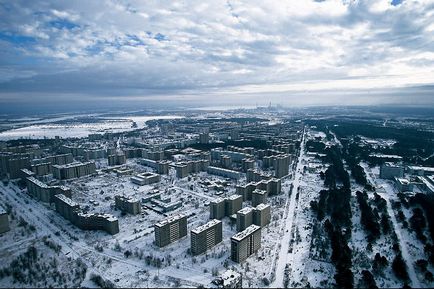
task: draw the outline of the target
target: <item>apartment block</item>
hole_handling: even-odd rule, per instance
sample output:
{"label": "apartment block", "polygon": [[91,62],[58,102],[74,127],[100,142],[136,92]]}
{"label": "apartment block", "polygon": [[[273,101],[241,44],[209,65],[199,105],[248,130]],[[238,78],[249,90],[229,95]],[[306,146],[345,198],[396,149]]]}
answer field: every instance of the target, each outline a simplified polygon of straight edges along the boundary
{"label": "apartment block", "polygon": [[256,225],[251,225],[241,232],[238,233],[231,238],[231,260],[235,262],[240,263],[246,260],[250,256],[259,250],[261,246],[261,228]]}
{"label": "apartment block", "polygon": [[52,173],[52,167],[51,163],[47,162],[49,163],[41,163],[33,165],[31,165],[31,171],[36,174],[34,175],[40,176],[47,175]]}
{"label": "apartment block", "polygon": [[222,241],[222,222],[216,219],[213,219],[207,223],[191,231],[191,249],[192,255],[198,255],[203,253],[210,249]]}
{"label": "apartment block", "polygon": [[265,190],[255,189],[252,193],[252,206],[256,206],[262,203],[266,203],[267,201],[267,191]]}
{"label": "apartment block", "polygon": [[254,208],[253,213],[253,224],[258,226],[262,228],[263,227],[267,225],[271,222],[271,206],[268,204],[260,204]]}
{"label": "apartment block", "polygon": [[225,214],[226,216],[230,216],[234,214],[239,210],[242,208],[242,204],[243,200],[242,196],[238,195],[233,195],[225,199]]}
{"label": "apartment block", "polygon": [[253,224],[253,208],[249,207],[245,207],[237,212],[236,227],[238,232],[240,232],[244,230],[248,227]]}
{"label": "apartment block", "polygon": [[162,247],[166,246],[175,241],[186,236],[187,234],[187,216],[184,214],[180,214],[178,215],[172,216],[159,222],[154,225],[155,242],[158,247]]}
{"label": "apartment block", "polygon": [[207,172],[214,175],[221,176],[223,177],[237,180],[241,178],[242,174],[240,172],[228,169],[213,166],[209,166],[207,169]]}
{"label": "apartment block", "polygon": [[122,165],[126,163],[126,155],[122,153],[123,154],[118,154],[108,155],[108,165],[111,166],[115,166]]}
{"label": "apartment block", "polygon": [[55,195],[61,194],[71,198],[71,189],[67,187],[63,186],[49,186],[46,184],[33,177],[27,177],[26,182],[27,188],[29,195],[42,202],[47,203],[53,203],[55,200]]}
{"label": "apartment block", "polygon": [[136,215],[136,214],[140,214],[141,210],[141,206],[139,200],[128,197],[116,195],[115,198],[115,207],[120,210],[129,214]]}
{"label": "apartment block", "polygon": [[102,230],[112,235],[119,233],[119,226],[118,219],[110,214],[86,213],[79,212],[76,218],[75,223],[77,227],[83,230]]}
{"label": "apartment block", "polygon": [[212,219],[216,219],[221,220],[224,216],[225,218],[225,199],[223,198],[219,198],[212,200],[210,203],[210,218]]}
{"label": "apartment block", "polygon": [[55,195],[55,201],[56,211],[66,219],[79,228],[83,230],[103,230],[112,235],[119,233],[119,223],[117,218],[109,214],[87,213],[80,212],[80,205],[69,198],[63,195]]}
{"label": "apartment block", "polygon": [[78,178],[96,173],[96,167],[94,162],[86,162],[82,163],[76,162],[78,163],[74,163],[62,165],[53,165],[53,177],[59,180]]}

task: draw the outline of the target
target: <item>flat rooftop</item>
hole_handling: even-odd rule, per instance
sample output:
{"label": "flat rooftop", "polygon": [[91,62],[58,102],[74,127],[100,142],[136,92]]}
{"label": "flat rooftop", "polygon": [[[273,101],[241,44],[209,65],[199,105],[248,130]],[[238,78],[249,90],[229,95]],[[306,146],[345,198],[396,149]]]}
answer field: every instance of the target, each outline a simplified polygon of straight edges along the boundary
{"label": "flat rooftop", "polygon": [[251,225],[244,230],[238,233],[231,237],[231,240],[241,241],[242,240],[248,236],[261,229],[259,226],[255,225]]}
{"label": "flat rooftop", "polygon": [[256,210],[263,210],[271,206],[268,204],[264,204],[262,203],[256,206]]}
{"label": "flat rooftop", "polygon": [[65,168],[69,168],[81,166],[87,165],[92,163],[94,162],[73,162],[73,163],[61,165],[54,165],[52,166],[60,169]]}
{"label": "flat rooftop", "polygon": [[231,200],[236,200],[242,198],[242,196],[240,195],[232,195],[226,199]]}
{"label": "flat rooftop", "polygon": [[245,207],[243,208],[238,211],[237,210],[237,214],[247,214],[253,211],[253,208],[251,207]]}
{"label": "flat rooftop", "polygon": [[33,183],[39,187],[43,188],[47,188],[49,187],[48,185],[33,177],[29,177],[26,179]]}
{"label": "flat rooftop", "polygon": [[181,219],[186,217],[186,215],[182,213],[180,214],[178,214],[165,219],[155,224],[155,226],[160,227],[162,227],[166,225],[177,221]]}
{"label": "flat rooftop", "polygon": [[220,220],[214,219],[205,224],[198,227],[190,231],[193,233],[198,234],[220,223],[223,223]]}
{"label": "flat rooftop", "polygon": [[79,206],[79,204],[78,203],[74,201],[70,198],[62,194],[59,194],[55,195],[55,197],[61,200],[65,203],[72,207]]}

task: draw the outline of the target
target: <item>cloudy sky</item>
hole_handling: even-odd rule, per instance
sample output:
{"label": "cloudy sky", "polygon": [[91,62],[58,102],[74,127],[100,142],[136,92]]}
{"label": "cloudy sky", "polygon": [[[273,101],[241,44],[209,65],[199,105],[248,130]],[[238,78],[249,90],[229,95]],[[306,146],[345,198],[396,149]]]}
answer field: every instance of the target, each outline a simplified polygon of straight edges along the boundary
{"label": "cloudy sky", "polygon": [[434,0],[288,0],[202,1],[196,0],[174,1],[123,1],[119,0],[93,1],[40,1],[0,0],[0,104],[3,108],[36,105],[54,106],[68,103],[104,104],[129,103],[138,104],[221,105],[251,105],[272,102],[287,105],[362,104],[379,104],[384,103],[434,105]]}

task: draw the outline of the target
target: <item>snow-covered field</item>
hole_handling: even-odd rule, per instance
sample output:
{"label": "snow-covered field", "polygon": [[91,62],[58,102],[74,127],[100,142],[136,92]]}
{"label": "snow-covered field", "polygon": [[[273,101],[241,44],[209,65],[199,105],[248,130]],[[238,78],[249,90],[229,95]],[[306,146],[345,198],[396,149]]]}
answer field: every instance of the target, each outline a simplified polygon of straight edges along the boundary
{"label": "snow-covered field", "polygon": [[[28,123],[22,123],[24,126],[7,130],[0,133],[0,140],[4,141],[13,139],[26,138],[32,139],[51,138],[58,136],[62,138],[81,138],[86,137],[90,134],[102,134],[106,132],[113,132],[113,133],[143,128],[145,127],[145,123],[150,120],[161,119],[171,119],[182,118],[179,116],[123,116],[119,117],[96,117],[94,122],[52,123],[56,121],[65,121],[69,118],[56,118],[52,120],[46,120],[45,123],[37,123],[43,120]],[[133,122],[137,123],[137,127],[133,127]]]}

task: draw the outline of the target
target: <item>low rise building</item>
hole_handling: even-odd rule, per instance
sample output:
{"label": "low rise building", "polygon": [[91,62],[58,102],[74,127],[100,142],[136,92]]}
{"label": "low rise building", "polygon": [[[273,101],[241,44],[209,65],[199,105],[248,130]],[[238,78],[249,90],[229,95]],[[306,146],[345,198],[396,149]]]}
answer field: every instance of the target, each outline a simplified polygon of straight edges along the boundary
{"label": "low rise building", "polygon": [[223,273],[223,274],[212,281],[212,284],[216,286],[218,288],[242,288],[242,275],[239,273],[232,270],[228,270]]}
{"label": "low rise building", "polygon": [[131,180],[134,184],[141,185],[147,185],[159,182],[160,180],[160,175],[155,173],[147,172],[145,172],[132,177],[131,176]]}
{"label": "low rise building", "polygon": [[395,178],[402,178],[404,175],[404,169],[402,166],[398,165],[394,165],[393,163],[387,162],[380,166],[380,178],[385,179],[389,179],[393,180]]}
{"label": "low rise building", "polygon": [[423,176],[427,176],[434,175],[434,167],[413,166],[412,166],[408,166],[407,169],[408,173],[412,175]]}

